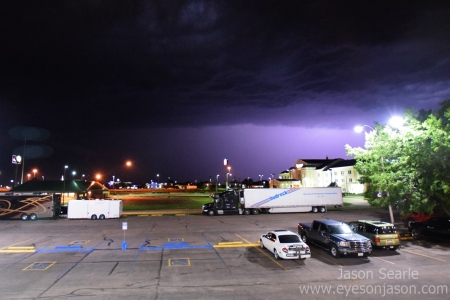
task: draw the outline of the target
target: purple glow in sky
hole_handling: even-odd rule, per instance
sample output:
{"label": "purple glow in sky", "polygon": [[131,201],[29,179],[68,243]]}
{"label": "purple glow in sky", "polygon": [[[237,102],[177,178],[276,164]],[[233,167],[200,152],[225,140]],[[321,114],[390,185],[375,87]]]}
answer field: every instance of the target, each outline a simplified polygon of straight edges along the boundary
{"label": "purple glow in sky", "polygon": [[[450,98],[450,2],[446,1],[254,1],[109,1],[7,1],[0,4],[0,173],[0,184],[7,185],[15,174],[10,157],[24,147],[23,136],[13,129],[21,126],[42,128],[48,131],[48,139],[28,140],[27,145],[36,149],[26,162],[27,173],[34,167],[48,179],[61,178],[64,164],[79,174],[91,176],[100,171],[107,178],[118,177],[139,182],[155,180],[157,174],[179,181],[205,181],[219,174],[224,178],[223,158],[228,157],[235,179],[268,177],[292,166],[297,159],[346,158],[344,145],[364,146],[364,135],[352,132],[356,124],[386,123],[392,115],[401,114],[406,108],[436,109],[440,102]],[[133,160],[133,168],[124,167],[126,160]]]}

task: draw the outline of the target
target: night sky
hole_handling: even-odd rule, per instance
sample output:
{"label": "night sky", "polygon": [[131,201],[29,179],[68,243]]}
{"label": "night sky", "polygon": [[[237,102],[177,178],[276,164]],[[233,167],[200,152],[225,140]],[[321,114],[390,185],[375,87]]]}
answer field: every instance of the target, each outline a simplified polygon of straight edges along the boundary
{"label": "night sky", "polygon": [[[343,145],[364,146],[364,135],[355,133],[352,128],[358,124],[386,123],[392,115],[403,113],[406,108],[436,109],[443,100],[450,99],[450,1],[244,1],[122,1],[21,1],[13,0],[0,3],[0,184],[9,184],[16,168],[11,163],[11,154],[22,154],[26,137],[25,175],[36,167],[38,179],[59,179],[68,165],[67,178],[75,169],[77,178],[84,174],[91,180],[98,171],[103,174],[105,182],[114,176],[126,181],[147,182],[170,178],[178,182],[215,180],[217,173],[220,181],[225,179],[224,157],[229,159],[232,177],[241,181],[248,177],[258,180],[261,173],[265,179],[290,167],[299,159],[349,158]],[[128,159],[134,164],[128,168],[124,165]]]}

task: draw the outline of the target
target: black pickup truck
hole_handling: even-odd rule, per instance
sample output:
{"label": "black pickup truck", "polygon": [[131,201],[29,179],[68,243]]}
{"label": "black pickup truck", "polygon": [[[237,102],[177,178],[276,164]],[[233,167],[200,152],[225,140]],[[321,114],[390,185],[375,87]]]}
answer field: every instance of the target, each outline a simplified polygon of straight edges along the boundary
{"label": "black pickup truck", "polygon": [[423,237],[428,237],[442,239],[450,242],[450,217],[432,217],[426,221],[420,222],[411,222],[409,228],[412,238],[419,239]]}
{"label": "black pickup truck", "polygon": [[298,233],[304,242],[310,244],[312,243],[325,248],[328,249],[333,257],[338,258],[341,256],[353,255],[367,257],[372,253],[372,247],[370,239],[358,234],[354,233],[348,225],[340,221],[325,219],[321,219],[319,220],[315,220],[311,223],[298,223]]}

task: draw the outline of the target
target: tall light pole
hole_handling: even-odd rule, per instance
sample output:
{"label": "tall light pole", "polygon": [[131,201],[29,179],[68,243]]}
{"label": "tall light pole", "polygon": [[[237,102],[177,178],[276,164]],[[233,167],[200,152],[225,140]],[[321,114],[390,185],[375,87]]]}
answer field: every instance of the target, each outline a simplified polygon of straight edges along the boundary
{"label": "tall light pole", "polygon": [[76,174],[76,171],[72,171],[72,175],[73,181]]}
{"label": "tall light pole", "polygon": [[157,189],[159,186],[159,174],[157,174],[157,180],[156,185],[157,183]]}
{"label": "tall light pole", "polygon": [[262,186],[262,179],[263,175],[259,175],[260,179],[260,182]]}
{"label": "tall light pole", "polygon": [[67,165],[64,166],[63,185],[63,206],[65,203],[65,179],[66,171],[68,167]]}
{"label": "tall light pole", "polygon": [[233,174],[229,173],[227,173],[226,176],[226,190],[228,190],[228,176]]}
{"label": "tall light pole", "polygon": [[218,191],[218,180],[219,174],[217,174],[216,177],[216,194]]}
{"label": "tall light pole", "polygon": [[226,174],[226,190],[228,190],[228,176],[230,173],[231,167],[229,166],[227,167],[228,171]]}
{"label": "tall light pole", "polygon": [[33,174],[33,177],[34,179],[37,171],[37,169],[34,169],[32,170]]}

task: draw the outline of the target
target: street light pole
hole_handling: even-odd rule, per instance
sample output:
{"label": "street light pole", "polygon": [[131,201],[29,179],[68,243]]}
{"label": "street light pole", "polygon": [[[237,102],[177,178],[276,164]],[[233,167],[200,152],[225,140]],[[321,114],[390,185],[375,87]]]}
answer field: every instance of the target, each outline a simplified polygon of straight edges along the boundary
{"label": "street light pole", "polygon": [[218,191],[218,180],[219,174],[217,174],[216,177],[216,194]]}
{"label": "street light pole", "polygon": [[63,206],[65,203],[65,179],[66,171],[68,167],[67,165],[64,166],[63,185]]}

